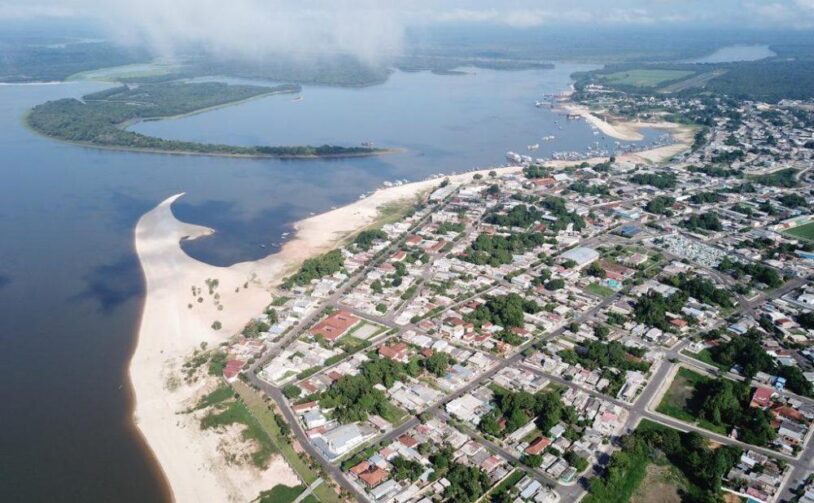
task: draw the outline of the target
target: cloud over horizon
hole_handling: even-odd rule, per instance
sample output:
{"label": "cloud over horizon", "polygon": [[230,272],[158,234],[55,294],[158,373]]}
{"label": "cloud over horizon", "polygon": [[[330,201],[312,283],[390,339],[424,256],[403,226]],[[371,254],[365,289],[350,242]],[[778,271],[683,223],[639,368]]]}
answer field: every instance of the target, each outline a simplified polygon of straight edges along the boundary
{"label": "cloud over horizon", "polygon": [[282,52],[295,56],[329,52],[351,55],[373,64],[401,51],[406,30],[413,26],[440,26],[456,24],[483,24],[522,28],[563,25],[622,26],[696,25],[741,27],[811,29],[814,25],[814,0],[626,0],[271,0],[233,0],[227,3],[213,0],[0,0],[0,19],[29,19],[41,17],[74,17],[101,21],[112,39],[130,44],[147,46],[160,55],[171,56],[188,48],[201,48],[215,55],[226,57],[260,58]]}

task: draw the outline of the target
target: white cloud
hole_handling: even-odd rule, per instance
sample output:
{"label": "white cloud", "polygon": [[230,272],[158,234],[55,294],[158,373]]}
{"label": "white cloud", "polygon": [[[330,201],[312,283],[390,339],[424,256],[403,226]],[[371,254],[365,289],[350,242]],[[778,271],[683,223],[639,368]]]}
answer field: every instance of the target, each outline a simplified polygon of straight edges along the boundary
{"label": "white cloud", "polygon": [[170,55],[187,46],[199,46],[217,54],[244,57],[260,57],[282,52],[294,55],[303,55],[314,52],[336,52],[354,55],[365,61],[378,61],[400,51],[406,26],[435,24],[474,23],[522,27],[555,26],[559,24],[610,25],[643,25],[704,23],[737,26],[763,26],[806,27],[814,24],[814,0],[617,0],[227,0],[0,0],[0,20],[48,16],[83,16],[103,20],[111,35],[119,40],[150,46],[161,54]]}

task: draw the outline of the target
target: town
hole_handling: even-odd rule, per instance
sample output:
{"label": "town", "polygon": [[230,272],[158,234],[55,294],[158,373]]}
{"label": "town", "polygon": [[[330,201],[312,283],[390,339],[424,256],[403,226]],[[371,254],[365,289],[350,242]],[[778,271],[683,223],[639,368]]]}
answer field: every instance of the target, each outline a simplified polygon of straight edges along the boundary
{"label": "town", "polygon": [[611,117],[645,121],[670,120],[696,124],[693,146],[662,165],[621,158],[554,167],[526,156],[512,156],[516,170],[473,175],[465,185],[440,182],[400,219],[356,234],[340,249],[306,261],[277,292],[271,303],[228,345],[217,349],[218,370],[226,381],[262,397],[297,448],[344,498],[375,502],[446,501],[626,501],[650,473],[676,473],[677,489],[696,497],[729,494],[752,502],[813,501],[814,343],[814,222],[810,171],[814,158],[814,114],[810,103],[783,101],[775,105],[722,98],[636,97],[591,84],[578,89],[574,99]]}

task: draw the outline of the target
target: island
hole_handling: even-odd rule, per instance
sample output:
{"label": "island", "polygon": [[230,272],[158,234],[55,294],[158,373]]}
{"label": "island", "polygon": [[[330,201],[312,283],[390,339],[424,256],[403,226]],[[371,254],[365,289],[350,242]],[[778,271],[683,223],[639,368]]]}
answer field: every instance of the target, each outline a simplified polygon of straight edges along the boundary
{"label": "island", "polygon": [[272,87],[249,85],[231,85],[220,82],[189,83],[176,81],[121,86],[83,96],[81,100],[70,98],[51,101],[35,106],[27,115],[26,122],[32,129],[48,137],[87,146],[159,153],[290,159],[352,157],[382,154],[390,150],[363,146],[311,145],[277,146],[239,146],[164,139],[129,131],[128,127],[140,121],[175,118],[274,94],[300,92],[300,85],[284,84]]}

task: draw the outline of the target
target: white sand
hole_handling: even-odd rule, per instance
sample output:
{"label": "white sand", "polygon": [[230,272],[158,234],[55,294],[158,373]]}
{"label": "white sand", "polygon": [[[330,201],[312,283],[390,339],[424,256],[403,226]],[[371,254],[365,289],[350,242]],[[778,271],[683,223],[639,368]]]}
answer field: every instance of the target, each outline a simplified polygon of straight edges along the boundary
{"label": "white sand", "polygon": [[[197,419],[190,414],[178,414],[201,393],[200,386],[168,386],[170,378],[179,376],[180,367],[204,341],[212,348],[240,330],[249,319],[263,310],[271,300],[270,289],[308,258],[333,249],[351,234],[375,222],[382,206],[411,199],[438,186],[440,179],[417,182],[378,191],[366,198],[344,207],[300,221],[295,226],[297,234],[278,252],[258,261],[241,263],[228,267],[211,266],[189,257],[180,247],[180,240],[210,235],[211,229],[181,222],[172,214],[171,205],[181,194],[170,197],[140,219],[135,230],[135,243],[146,281],[146,296],[136,348],[130,363],[130,376],[135,398],[134,420],[163,469],[176,501],[248,501],[277,483],[297,485],[296,475],[281,459],[262,473],[250,467],[229,465],[218,450],[218,433],[200,430]],[[636,162],[662,160],[667,153],[656,151],[621,157]],[[219,311],[204,282],[211,278],[220,281],[217,289],[223,309]],[[487,177],[488,169],[448,177],[454,185],[470,181],[476,172]],[[520,171],[517,166],[495,169],[500,175]],[[210,327],[215,320],[221,321],[222,329],[217,332]],[[552,166],[571,166],[574,162],[551,162]],[[193,285],[203,290],[199,295],[192,295]]]}

